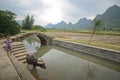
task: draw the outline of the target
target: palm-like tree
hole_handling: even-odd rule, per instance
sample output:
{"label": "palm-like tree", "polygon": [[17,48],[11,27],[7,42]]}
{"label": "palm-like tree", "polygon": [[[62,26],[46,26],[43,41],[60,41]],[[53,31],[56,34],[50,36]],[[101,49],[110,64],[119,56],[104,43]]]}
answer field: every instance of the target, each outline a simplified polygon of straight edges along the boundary
{"label": "palm-like tree", "polygon": [[95,33],[98,28],[98,26],[100,26],[102,22],[101,21],[101,20],[94,19],[93,22],[94,26],[91,37],[89,41],[88,45],[91,43]]}

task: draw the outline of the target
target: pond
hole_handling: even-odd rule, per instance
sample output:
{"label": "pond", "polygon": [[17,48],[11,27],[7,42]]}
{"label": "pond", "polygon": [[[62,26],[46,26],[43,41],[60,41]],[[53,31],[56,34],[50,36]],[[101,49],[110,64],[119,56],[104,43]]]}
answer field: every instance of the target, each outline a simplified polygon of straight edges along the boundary
{"label": "pond", "polygon": [[45,61],[47,68],[48,69],[44,70],[38,67],[37,70],[37,74],[44,80],[120,80],[120,65],[116,63],[112,62],[96,57],[84,54],[85,53],[82,53],[67,49],[59,47],[52,45],[47,45],[41,46],[40,43],[39,39],[34,35],[33,35],[26,38],[25,38],[23,42],[28,52],[28,53],[33,54],[37,56],[37,58],[41,58]]}

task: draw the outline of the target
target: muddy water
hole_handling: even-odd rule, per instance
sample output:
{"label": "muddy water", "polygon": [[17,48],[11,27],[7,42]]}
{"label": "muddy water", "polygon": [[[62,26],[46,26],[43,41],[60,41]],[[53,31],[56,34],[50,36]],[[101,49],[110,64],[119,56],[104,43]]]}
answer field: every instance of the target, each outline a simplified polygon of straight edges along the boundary
{"label": "muddy water", "polygon": [[67,49],[51,45],[44,46],[40,46],[40,41],[36,38],[32,38],[36,36],[30,36],[32,37],[27,37],[23,42],[25,46],[29,53],[34,54],[32,53],[36,53],[33,55],[35,55],[39,58],[41,58],[45,61],[47,68],[48,69],[44,70],[38,67],[37,70],[37,75],[38,75],[44,80],[120,80],[120,65],[116,63],[104,60],[103,59],[88,55],[82,53]]}

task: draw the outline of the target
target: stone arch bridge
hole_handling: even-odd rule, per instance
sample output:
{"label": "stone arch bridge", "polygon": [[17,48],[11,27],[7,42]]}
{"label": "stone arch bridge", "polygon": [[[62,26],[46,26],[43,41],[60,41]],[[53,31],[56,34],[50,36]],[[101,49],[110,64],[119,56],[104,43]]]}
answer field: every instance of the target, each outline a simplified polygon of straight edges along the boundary
{"label": "stone arch bridge", "polygon": [[[21,33],[21,34],[14,36],[13,36],[10,38],[14,41],[20,41],[24,39],[26,37],[31,35],[35,35],[40,39],[41,43],[41,45],[46,45],[51,44],[52,40],[52,38],[51,37],[41,33]],[[16,37],[17,37],[17,38],[16,39]]]}

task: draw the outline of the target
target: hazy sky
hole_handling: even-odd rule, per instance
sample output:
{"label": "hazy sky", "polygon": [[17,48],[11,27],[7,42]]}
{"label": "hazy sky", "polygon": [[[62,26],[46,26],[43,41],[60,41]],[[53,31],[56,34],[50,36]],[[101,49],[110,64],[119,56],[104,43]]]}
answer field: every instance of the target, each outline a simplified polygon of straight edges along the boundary
{"label": "hazy sky", "polygon": [[35,23],[35,24],[39,24],[43,26],[44,26],[49,23],[53,23],[54,24],[60,22],[62,20],[68,23],[69,22],[75,23],[81,18],[87,17],[89,19],[93,19],[97,14],[101,14],[105,12],[105,10],[111,6],[115,5],[115,4],[119,6],[120,6],[120,0],[0,0],[0,9],[5,10],[9,10],[17,14],[17,20],[23,20],[26,16],[27,14],[34,15]]}

